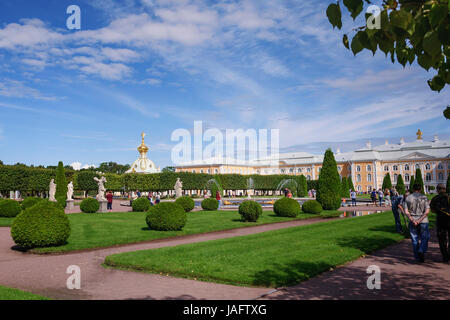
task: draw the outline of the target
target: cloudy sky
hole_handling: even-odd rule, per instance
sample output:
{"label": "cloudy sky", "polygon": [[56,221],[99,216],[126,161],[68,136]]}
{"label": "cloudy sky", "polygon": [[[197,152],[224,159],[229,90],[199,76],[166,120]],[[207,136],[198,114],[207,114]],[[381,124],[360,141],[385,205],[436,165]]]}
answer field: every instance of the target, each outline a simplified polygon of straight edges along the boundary
{"label": "cloudy sky", "polygon": [[[5,0],[0,2],[0,159],[7,163],[17,163],[54,165],[60,160],[67,164],[77,162],[83,165],[111,161],[130,163],[136,160],[141,131],[146,131],[151,158],[162,167],[171,164],[171,133],[178,128],[192,129],[194,120],[202,120],[205,128],[234,129],[280,128],[280,147],[287,150],[295,146],[308,146],[308,151],[322,152],[327,144],[334,147],[345,141],[340,151],[345,151],[350,142],[404,136],[410,141],[419,127],[427,139],[435,134],[449,138],[450,127],[441,113],[450,98],[448,87],[439,94],[430,90],[425,81],[433,76],[415,64],[404,69],[381,54],[361,53],[356,57],[341,44],[342,32],[332,29],[324,13],[329,1],[305,1],[279,0],[275,1],[139,0],[114,1],[110,0],[83,1],[47,0]],[[81,30],[68,30],[66,9],[71,3],[81,7]],[[345,18],[343,30],[350,31],[354,23]]]}

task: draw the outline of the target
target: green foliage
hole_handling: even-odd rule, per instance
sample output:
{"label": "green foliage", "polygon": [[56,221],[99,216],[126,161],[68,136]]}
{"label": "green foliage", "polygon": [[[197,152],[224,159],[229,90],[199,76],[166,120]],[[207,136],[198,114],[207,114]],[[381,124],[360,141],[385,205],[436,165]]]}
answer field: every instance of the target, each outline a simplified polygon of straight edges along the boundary
{"label": "green foliage", "polygon": [[319,185],[319,181],[317,180],[307,180],[307,189],[310,190],[315,189],[313,190],[318,190]]}
{"label": "green foliage", "polygon": [[98,184],[94,181],[94,177],[100,178],[99,177],[99,176],[95,171],[91,170],[81,170],[75,174],[74,181],[75,179],[75,184],[74,189],[88,192],[93,190],[97,190],[98,188]]}
{"label": "green foliage", "polygon": [[389,191],[392,187],[391,178],[389,173],[386,173],[386,174],[383,180],[382,187],[383,192],[385,189],[389,189]]}
{"label": "green foliage", "polygon": [[201,206],[203,210],[210,211],[214,211],[218,209],[219,203],[215,198],[206,198],[208,199],[204,199],[201,203]]}
{"label": "green foliage", "polygon": [[399,194],[404,195],[406,190],[405,187],[404,181],[401,174],[399,174],[397,180],[397,182],[396,189]]}
{"label": "green foliage", "polygon": [[144,197],[142,197],[137,199],[132,202],[132,208],[133,212],[144,212],[148,211],[151,205],[149,199]]}
{"label": "green foliage", "polygon": [[33,206],[44,199],[36,197],[28,197],[22,201],[21,206],[22,210],[25,210]]}
{"label": "green foliage", "polygon": [[307,197],[308,193],[307,182],[306,177],[303,175],[301,175],[298,180],[297,192],[297,196],[300,197]]}
{"label": "green foliage", "polygon": [[21,208],[20,203],[16,201],[11,199],[6,199],[4,200],[0,200],[0,217],[16,217],[21,212]]}
{"label": "green foliage", "polygon": [[349,177],[347,178],[349,189],[351,190],[355,190],[355,188],[353,184],[352,179],[353,178]]}
{"label": "green foliage", "polygon": [[242,217],[243,221],[252,222],[256,222],[263,212],[262,207],[260,204],[255,201],[243,201],[239,206],[239,213]]}
{"label": "green foliage", "polygon": [[275,214],[278,216],[285,217],[296,217],[301,211],[301,207],[299,203],[295,200],[291,198],[283,197],[275,202],[273,209]]}
{"label": "green foliage", "polygon": [[410,179],[409,190],[411,193],[412,191],[413,186],[415,183],[415,178],[413,174]]}
{"label": "green foliage", "polygon": [[171,231],[182,230],[185,225],[187,220],[187,216],[185,210],[179,204],[167,202],[163,202],[150,208],[146,217],[146,222],[150,230],[167,231]]}
{"label": "green foliage", "polygon": [[[58,164],[58,168],[57,169],[55,182],[56,184],[56,188],[55,197],[60,203],[64,202],[64,208],[65,206],[65,202],[67,198],[67,193],[68,189],[63,162],[60,161]],[[63,202],[62,198],[64,198]]]}
{"label": "green foliage", "polygon": [[304,202],[302,206],[302,211],[305,213],[319,214],[320,213],[324,210],[323,209],[321,205],[318,201],[314,200],[309,200],[305,202]]}
{"label": "green foliage", "polygon": [[63,209],[47,201],[40,201],[39,203],[27,209],[16,217],[11,228],[11,236],[17,245],[24,248],[45,247],[62,245],[66,243],[71,231],[68,217],[64,213]]}
{"label": "green foliage", "polygon": [[99,171],[106,174],[107,173],[115,174],[119,175],[123,174],[128,170],[130,169],[130,165],[126,164],[127,165],[122,165],[115,162],[104,162],[99,165],[98,170]]}
{"label": "green foliage", "polygon": [[446,185],[446,189],[447,193],[450,193],[450,173],[449,171],[447,180]]}
{"label": "green foliage", "polygon": [[421,187],[421,191],[419,191],[423,194],[425,194],[423,178],[422,179],[422,174],[420,168],[417,168],[416,171],[415,176],[415,180],[414,184],[419,184]]}
{"label": "green foliage", "polygon": [[56,197],[56,200],[57,204],[63,208],[66,208],[67,202],[66,203],[67,197],[68,196],[58,196],[60,197]]}
{"label": "green foliage", "polygon": [[[379,17],[380,21],[380,29],[367,27],[374,16],[366,15],[367,24],[353,29],[356,33],[351,41],[350,46],[348,33],[343,35],[343,44],[347,49],[351,49],[354,55],[365,49],[375,54],[378,49],[387,55],[389,54],[392,62],[399,62],[404,68],[407,63],[411,64],[417,59],[418,64],[427,71],[431,68],[437,71],[436,75],[427,82],[432,91],[441,91],[450,80],[450,0],[421,1],[417,0],[383,0],[383,6]],[[326,12],[329,21],[334,28],[342,29],[341,7],[338,2],[329,5]],[[354,20],[363,10],[363,0],[344,0],[343,3]],[[365,0],[368,4],[372,2]]]}
{"label": "green foliage", "polygon": [[323,209],[328,210],[335,210],[339,208],[341,204],[341,183],[337,168],[337,165],[332,151],[329,148],[325,153],[322,168],[319,176],[319,180],[317,192],[317,201],[322,205]]}
{"label": "green foliage", "polygon": [[350,197],[350,193],[349,189],[348,180],[346,177],[342,177],[341,184],[341,197],[345,198],[349,198]]}
{"label": "green foliage", "polygon": [[445,110],[443,111],[444,117],[447,117],[445,118],[450,119],[450,106],[447,106]]}
{"label": "green foliage", "polygon": [[185,212],[189,212],[193,210],[195,206],[195,201],[191,198],[187,196],[182,196],[175,200],[175,203],[181,206],[182,206],[185,211]]}
{"label": "green foliage", "polygon": [[105,188],[108,190],[115,191],[121,191],[123,188],[124,184],[123,179],[123,175],[121,175],[113,173],[105,173],[104,175],[107,181],[105,184]]}
{"label": "green foliage", "polygon": [[85,213],[95,213],[99,210],[100,206],[99,202],[97,199],[89,198],[85,198],[80,204],[80,210]]}

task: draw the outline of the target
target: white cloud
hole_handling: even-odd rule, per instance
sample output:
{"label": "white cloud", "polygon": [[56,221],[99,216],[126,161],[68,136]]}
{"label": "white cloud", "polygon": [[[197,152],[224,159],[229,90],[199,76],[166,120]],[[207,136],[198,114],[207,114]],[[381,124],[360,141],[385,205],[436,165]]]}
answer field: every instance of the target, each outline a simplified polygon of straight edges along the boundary
{"label": "white cloud", "polygon": [[78,171],[82,169],[96,168],[95,167],[95,165],[91,165],[87,164],[84,165],[80,162],[74,162],[70,164],[74,170]]}
{"label": "white cloud", "polygon": [[40,100],[54,101],[59,99],[57,97],[44,95],[37,89],[25,85],[23,81],[21,81],[10,79],[4,79],[0,81],[0,96],[20,98],[32,98]]}

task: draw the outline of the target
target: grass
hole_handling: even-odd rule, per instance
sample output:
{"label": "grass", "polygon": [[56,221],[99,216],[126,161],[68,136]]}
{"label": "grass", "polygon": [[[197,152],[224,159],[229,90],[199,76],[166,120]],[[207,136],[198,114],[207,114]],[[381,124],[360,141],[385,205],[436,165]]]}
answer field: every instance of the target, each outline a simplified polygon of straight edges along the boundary
{"label": "grass", "polygon": [[404,239],[403,235],[396,233],[392,211],[367,216],[338,220],[315,224],[272,231],[229,239],[224,239],[157,249],[124,253],[108,256],[105,261],[106,266],[194,279],[235,285],[250,286],[276,287],[293,285],[374,251]]}
{"label": "grass", "polygon": [[0,227],[7,227],[11,226],[12,222],[14,219],[15,218],[10,218],[0,217]]}
{"label": "grass", "polygon": [[27,292],[12,288],[4,287],[5,286],[0,286],[0,300],[49,300],[48,298],[37,295]]}
{"label": "grass", "polygon": [[188,220],[186,225],[182,231],[161,231],[149,230],[145,221],[145,213],[124,212],[118,213],[100,213],[92,214],[78,213],[69,215],[72,230],[67,244],[62,246],[42,248],[36,248],[30,251],[36,253],[60,253],[70,251],[105,247],[123,244],[135,243],[152,240],[217,231],[279,222],[312,218],[317,217],[317,215],[311,214],[302,214],[295,218],[276,217],[273,212],[264,212],[261,218],[256,223],[248,222],[242,222],[241,217],[237,211],[200,211],[188,213]]}

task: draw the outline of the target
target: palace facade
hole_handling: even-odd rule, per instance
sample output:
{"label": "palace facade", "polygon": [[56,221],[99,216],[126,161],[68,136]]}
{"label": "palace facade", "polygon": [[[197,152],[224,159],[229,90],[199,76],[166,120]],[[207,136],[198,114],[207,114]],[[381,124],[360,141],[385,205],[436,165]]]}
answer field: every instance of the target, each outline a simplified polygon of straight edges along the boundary
{"label": "palace facade", "polygon": [[[416,168],[420,168],[423,176],[423,180],[426,187],[435,186],[439,183],[445,183],[450,171],[450,140],[440,140],[436,135],[432,141],[423,141],[420,129],[414,142],[407,142],[402,138],[399,143],[390,143],[386,140],[385,144],[373,147],[369,141],[364,148],[349,152],[341,153],[339,149],[334,153],[340,177],[351,177],[357,192],[367,192],[375,188],[381,188],[384,177],[389,172],[394,186],[397,182],[398,175],[402,175],[405,185],[409,186],[411,178],[415,174]],[[323,160],[323,155],[315,155],[304,152],[280,153],[277,165],[267,165],[267,159],[256,160],[249,163],[233,161],[206,161],[192,162],[176,167],[176,172],[184,172],[218,174],[239,174],[246,175],[257,174],[266,175],[273,174],[304,175],[307,180],[316,180],[319,176]]]}

